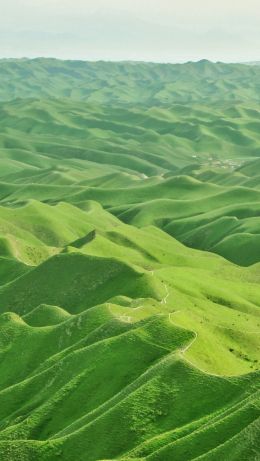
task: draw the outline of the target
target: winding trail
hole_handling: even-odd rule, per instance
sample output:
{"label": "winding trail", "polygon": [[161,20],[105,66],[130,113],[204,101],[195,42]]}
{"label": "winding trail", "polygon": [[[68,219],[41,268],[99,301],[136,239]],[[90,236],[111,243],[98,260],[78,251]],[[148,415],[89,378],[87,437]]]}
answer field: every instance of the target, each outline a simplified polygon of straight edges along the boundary
{"label": "winding trail", "polygon": [[[186,346],[185,347],[180,349],[180,354],[187,363],[188,363],[194,368],[201,372],[210,376],[225,378],[229,377],[224,375],[218,374],[216,374],[208,372],[207,371],[200,368],[195,364],[188,359],[184,354],[189,350],[196,340],[197,340],[198,336],[197,332],[190,330],[195,336],[191,342]],[[175,327],[179,325],[177,325],[172,321],[171,316],[178,313],[182,311],[176,311],[172,313],[169,313],[169,320]]]}
{"label": "winding trail", "polygon": [[125,323],[132,323],[132,317],[125,314],[119,315],[115,315],[112,311],[111,307],[111,303],[106,303],[107,306],[109,310],[113,317]]}
{"label": "winding trail", "polygon": [[161,300],[161,304],[167,304],[167,300],[170,294],[168,288],[166,284],[164,282],[164,286],[166,291],[166,296]]}
{"label": "winding trail", "polygon": [[[193,344],[196,340],[197,340],[198,336],[197,332],[193,331],[191,332],[194,333],[195,336],[191,342],[186,346],[180,349],[180,353],[183,355]],[[172,321],[171,316],[172,315],[174,315],[182,311],[179,310],[172,313],[169,313],[169,321],[175,326],[179,326]]]}

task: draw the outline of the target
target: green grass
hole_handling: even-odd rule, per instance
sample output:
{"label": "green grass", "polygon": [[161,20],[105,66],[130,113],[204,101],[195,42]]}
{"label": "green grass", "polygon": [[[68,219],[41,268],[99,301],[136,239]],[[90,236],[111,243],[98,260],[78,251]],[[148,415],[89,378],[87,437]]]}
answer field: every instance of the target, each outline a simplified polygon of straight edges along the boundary
{"label": "green grass", "polygon": [[173,65],[136,63],[74,62],[40,58],[33,60],[0,60],[0,448],[0,461],[257,461],[259,454],[259,417],[260,249],[259,66],[201,62]]}

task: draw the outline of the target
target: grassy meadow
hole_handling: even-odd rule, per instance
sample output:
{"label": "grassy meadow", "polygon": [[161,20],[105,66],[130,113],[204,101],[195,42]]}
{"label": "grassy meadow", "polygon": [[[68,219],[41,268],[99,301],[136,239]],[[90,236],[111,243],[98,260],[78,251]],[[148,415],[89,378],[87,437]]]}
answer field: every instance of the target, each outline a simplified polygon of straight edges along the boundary
{"label": "grassy meadow", "polygon": [[0,461],[255,461],[259,460],[260,276],[260,133],[259,88],[260,66],[253,65],[212,63],[206,60],[179,65],[123,62],[119,63],[68,61],[40,59],[0,60]]}

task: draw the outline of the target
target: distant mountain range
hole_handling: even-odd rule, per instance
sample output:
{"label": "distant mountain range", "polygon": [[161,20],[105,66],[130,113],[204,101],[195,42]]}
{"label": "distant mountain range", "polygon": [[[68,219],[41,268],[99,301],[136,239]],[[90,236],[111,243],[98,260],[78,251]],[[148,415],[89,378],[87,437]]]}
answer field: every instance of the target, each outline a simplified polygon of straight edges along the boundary
{"label": "distant mountain range", "polygon": [[0,60],[0,100],[10,100],[16,98],[68,98],[79,101],[84,101],[108,104],[160,105],[164,104],[197,102],[206,101],[244,101],[259,100],[258,84],[260,71],[257,66],[245,66],[241,64],[231,64],[215,63],[205,60],[183,64],[160,64],[123,62],[111,63],[107,62],[61,61],[54,59],[39,58],[31,60]]}

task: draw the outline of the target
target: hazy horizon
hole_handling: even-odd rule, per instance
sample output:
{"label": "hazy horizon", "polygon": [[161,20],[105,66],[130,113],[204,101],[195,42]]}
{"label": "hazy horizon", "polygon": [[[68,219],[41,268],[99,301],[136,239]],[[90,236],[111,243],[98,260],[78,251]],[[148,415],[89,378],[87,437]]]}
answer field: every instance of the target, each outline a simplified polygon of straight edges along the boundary
{"label": "hazy horizon", "polygon": [[193,61],[204,59],[226,62],[250,62],[260,60],[258,52],[260,48],[260,11],[257,0],[239,1],[235,4],[229,0],[220,0],[215,4],[210,4],[206,0],[174,2],[169,0],[143,0],[142,4],[136,0],[129,1],[107,0],[86,1],[82,0],[38,0],[36,4],[33,0],[10,0],[2,6],[0,24],[0,58],[22,58],[51,57],[61,59],[99,61],[135,61],[173,63]]}
{"label": "hazy horizon", "polygon": [[190,62],[195,63],[202,61],[207,61],[212,63],[235,64],[244,64],[253,65],[254,63],[259,64],[260,62],[260,57],[258,59],[247,61],[231,61],[213,60],[205,58],[201,58],[192,60],[174,61],[160,61],[156,60],[156,61],[149,60],[119,59],[88,59],[71,57],[64,58],[56,56],[49,55],[43,56],[40,55],[36,56],[31,56],[33,57],[28,56],[14,57],[12,56],[8,57],[4,57],[0,56],[1,61],[8,61],[28,60],[28,61],[40,59],[64,61],[86,62],[90,62],[95,63],[95,62],[116,63],[121,63],[125,62],[134,63],[159,64],[171,65],[178,64],[185,64]]}

